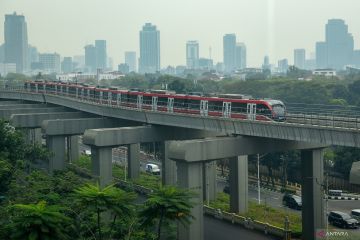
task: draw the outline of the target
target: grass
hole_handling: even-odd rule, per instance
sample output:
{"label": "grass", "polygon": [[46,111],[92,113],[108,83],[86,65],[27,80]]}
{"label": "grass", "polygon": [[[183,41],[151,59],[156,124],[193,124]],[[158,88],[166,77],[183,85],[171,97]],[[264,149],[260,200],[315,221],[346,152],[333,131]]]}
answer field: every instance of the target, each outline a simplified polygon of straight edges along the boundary
{"label": "grass", "polygon": [[[254,220],[270,223],[272,225],[279,227],[284,228],[285,217],[288,216],[290,223],[290,228],[293,233],[301,233],[302,228],[301,225],[301,216],[298,214],[290,212],[284,209],[277,209],[261,204],[260,205],[254,202],[250,201],[249,204],[249,209],[247,213],[241,216],[249,217]],[[210,207],[223,210],[224,211],[229,212],[229,201],[230,203],[229,195],[225,193],[219,193],[216,201],[210,202]]]}

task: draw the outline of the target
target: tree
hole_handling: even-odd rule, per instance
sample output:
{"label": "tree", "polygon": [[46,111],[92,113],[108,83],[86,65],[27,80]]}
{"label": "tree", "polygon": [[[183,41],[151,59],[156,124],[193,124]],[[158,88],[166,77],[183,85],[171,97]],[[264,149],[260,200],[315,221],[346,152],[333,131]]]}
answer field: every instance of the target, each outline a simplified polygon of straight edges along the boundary
{"label": "tree", "polygon": [[66,216],[62,213],[65,209],[61,207],[56,205],[50,206],[46,205],[46,201],[42,201],[36,204],[16,204],[10,207],[10,211],[12,212],[11,218],[10,220],[11,222],[8,228],[12,230],[11,231],[10,238],[16,240],[29,239],[33,240],[52,239],[57,239],[61,240],[68,239],[72,239],[69,235],[66,230],[68,226],[72,224],[71,219]]}
{"label": "tree", "polygon": [[157,220],[157,239],[159,240],[161,237],[161,230],[163,225],[165,221],[177,222],[186,225],[190,223],[193,217],[191,214],[191,210],[193,206],[191,199],[193,197],[193,193],[189,191],[184,189],[180,189],[173,186],[163,186],[151,193],[149,197],[145,203],[145,208],[140,212],[140,216],[144,219],[143,224],[145,226],[153,225]]}
{"label": "tree", "polygon": [[87,184],[79,188],[74,191],[75,192],[74,196],[77,201],[85,208],[96,213],[97,222],[97,226],[98,236],[100,240],[103,239],[103,233],[101,216],[103,212],[109,211],[113,214],[113,218],[112,222],[111,227],[108,234],[111,238],[113,227],[116,223],[117,217],[122,216],[130,216],[132,211],[131,204],[136,197],[135,193],[128,193],[124,191],[114,187],[112,184],[102,189],[100,188],[99,184]]}

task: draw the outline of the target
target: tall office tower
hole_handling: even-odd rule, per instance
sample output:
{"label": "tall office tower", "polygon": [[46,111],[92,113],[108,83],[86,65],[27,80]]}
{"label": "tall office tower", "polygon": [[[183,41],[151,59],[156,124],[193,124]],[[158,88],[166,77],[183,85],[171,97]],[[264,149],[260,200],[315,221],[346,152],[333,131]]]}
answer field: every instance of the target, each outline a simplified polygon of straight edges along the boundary
{"label": "tall office tower", "polygon": [[5,15],[4,33],[5,41],[4,46],[5,44],[5,63],[15,63],[17,72],[20,73],[24,72],[29,64],[27,62],[28,46],[27,25],[25,21],[25,17],[22,15],[17,15],[15,11],[15,13],[11,15]]}
{"label": "tall office tower", "polygon": [[3,44],[1,45],[0,46],[0,63],[3,63],[5,58],[4,57],[4,44]]}
{"label": "tall office tower", "polygon": [[73,63],[75,64],[76,68],[81,69],[85,67],[85,55],[77,55],[73,56]]}
{"label": "tall office tower", "polygon": [[270,70],[271,68],[269,57],[269,56],[266,55],[264,58],[264,59],[262,67],[263,70]]}
{"label": "tall office tower", "polygon": [[236,58],[235,54],[236,48],[236,35],[234,34],[225,34],[223,38],[223,63],[224,61],[225,72],[229,73],[235,70],[236,66]]}
{"label": "tall office tower", "polygon": [[60,55],[56,53],[46,53],[42,54],[39,54],[39,62],[43,65],[43,69],[48,72],[53,73],[60,73],[61,69],[60,60]]}
{"label": "tall office tower", "polygon": [[105,70],[107,67],[107,55],[106,44],[106,40],[95,40],[96,58],[96,67],[100,69]]}
{"label": "tall office tower", "polygon": [[278,61],[278,69],[279,73],[281,73],[286,74],[288,70],[288,60],[286,59],[282,59]]}
{"label": "tall office tower", "polygon": [[61,69],[63,73],[69,73],[73,71],[73,64],[72,57],[64,57],[64,58],[61,64]]}
{"label": "tall office tower", "polygon": [[305,60],[306,58],[305,53],[306,55],[305,49],[295,49],[294,52],[294,63],[295,67],[299,68],[300,69],[305,69]]}
{"label": "tall office tower", "polygon": [[192,69],[197,69],[199,66],[199,43],[196,41],[188,41],[186,44],[186,62],[187,68]]}
{"label": "tall office tower", "polygon": [[246,45],[243,43],[236,43],[235,52],[235,65],[236,69],[245,69],[246,67]]}
{"label": "tall office tower", "polygon": [[127,64],[129,68],[129,72],[137,72],[137,67],[136,63],[137,61],[136,56],[136,52],[132,51],[128,51],[126,52],[125,53],[125,64]]}
{"label": "tall office tower", "polygon": [[144,73],[154,73],[160,70],[160,32],[156,28],[156,26],[150,23],[146,23],[140,32],[140,53],[139,68],[139,72]]}
{"label": "tall office tower", "polygon": [[84,47],[85,51],[85,67],[87,68],[89,72],[94,73],[96,72],[97,65],[95,64],[97,63],[96,58],[96,49],[94,45],[87,45]]}
{"label": "tall office tower", "polygon": [[34,63],[35,62],[39,62],[39,54],[37,48],[30,45],[28,45],[28,64]]}
{"label": "tall office tower", "polygon": [[327,47],[328,67],[339,70],[344,68],[347,65],[352,63],[352,59],[354,48],[354,40],[352,35],[348,31],[348,27],[342,19],[330,19],[326,25],[326,41]]}
{"label": "tall office tower", "polygon": [[360,50],[355,50],[353,54],[353,64],[356,66],[354,67],[360,68]]}
{"label": "tall office tower", "polygon": [[316,68],[321,69],[327,68],[328,66],[328,58],[327,43],[325,42],[317,42],[316,45]]}

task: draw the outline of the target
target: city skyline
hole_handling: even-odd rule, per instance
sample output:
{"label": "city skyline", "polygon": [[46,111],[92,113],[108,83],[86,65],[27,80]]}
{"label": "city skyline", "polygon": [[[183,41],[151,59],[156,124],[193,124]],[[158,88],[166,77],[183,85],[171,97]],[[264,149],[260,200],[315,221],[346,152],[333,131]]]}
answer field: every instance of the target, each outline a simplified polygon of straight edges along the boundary
{"label": "city skyline", "polygon": [[[53,8],[52,4],[42,0],[34,0],[31,4],[18,0],[3,0],[1,4],[0,15],[10,14],[15,11],[25,16],[28,26],[29,44],[37,47],[40,52],[57,52],[64,56],[73,56],[83,54],[83,47],[97,39],[103,39],[107,41],[107,55],[113,57],[116,64],[124,62],[124,52],[131,51],[139,52],[138,31],[144,23],[150,22],[157,26],[161,34],[161,57],[162,69],[168,65],[185,65],[186,54],[183,50],[184,44],[189,40],[195,39],[199,42],[200,48],[199,56],[208,56],[208,48],[212,47],[212,58],[215,62],[222,62],[223,57],[222,48],[222,37],[227,33],[235,33],[239,42],[244,42],[247,46],[247,53],[248,66],[261,66],[264,56],[269,55],[272,63],[276,63],[278,59],[288,58],[292,64],[293,49],[304,48],[308,54],[315,52],[315,42],[325,40],[325,32],[324,27],[328,19],[335,18],[344,19],[354,37],[355,49],[360,49],[360,18],[357,14],[354,6],[360,3],[351,0],[344,2],[337,1],[331,2],[320,0],[316,3],[306,0],[299,4],[290,3],[282,0],[278,1],[270,0],[265,3],[258,1],[244,1],[240,3],[233,1],[226,1],[232,6],[237,6],[248,10],[241,14],[235,14],[236,7],[228,8],[219,2],[206,3],[209,10],[205,11],[200,7],[200,3],[205,4],[203,0],[197,1],[192,9],[189,1],[175,1],[171,3],[161,0],[151,4],[140,0],[123,3],[112,1],[105,3],[96,0],[91,4],[81,5],[82,1],[70,8],[67,1],[57,2],[57,8]],[[122,16],[111,14],[124,7],[128,10]],[[37,11],[39,5],[47,10],[40,16]],[[229,13],[219,18],[217,13],[226,9]],[[326,2],[327,11],[315,11],[322,9]],[[81,11],[82,6],[86,6],[86,13]],[[104,7],[102,11],[98,11],[100,5]],[[65,10],[67,18],[62,17]],[[178,10],[170,13],[174,7]],[[71,37],[71,41],[67,41],[67,36]],[[103,11],[110,11],[104,16]],[[4,27],[0,25],[0,33]],[[195,17],[201,13],[201,18]],[[189,24],[189,19],[195,19]]]}

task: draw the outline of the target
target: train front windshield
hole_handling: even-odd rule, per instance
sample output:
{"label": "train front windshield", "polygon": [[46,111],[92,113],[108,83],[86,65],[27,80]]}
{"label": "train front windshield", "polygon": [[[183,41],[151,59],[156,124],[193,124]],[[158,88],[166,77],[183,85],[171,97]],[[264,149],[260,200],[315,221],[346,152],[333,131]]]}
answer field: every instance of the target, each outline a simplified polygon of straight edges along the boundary
{"label": "train front windshield", "polygon": [[285,120],[285,107],[286,106],[279,104],[272,106],[273,110],[273,114],[275,119],[278,120]]}

